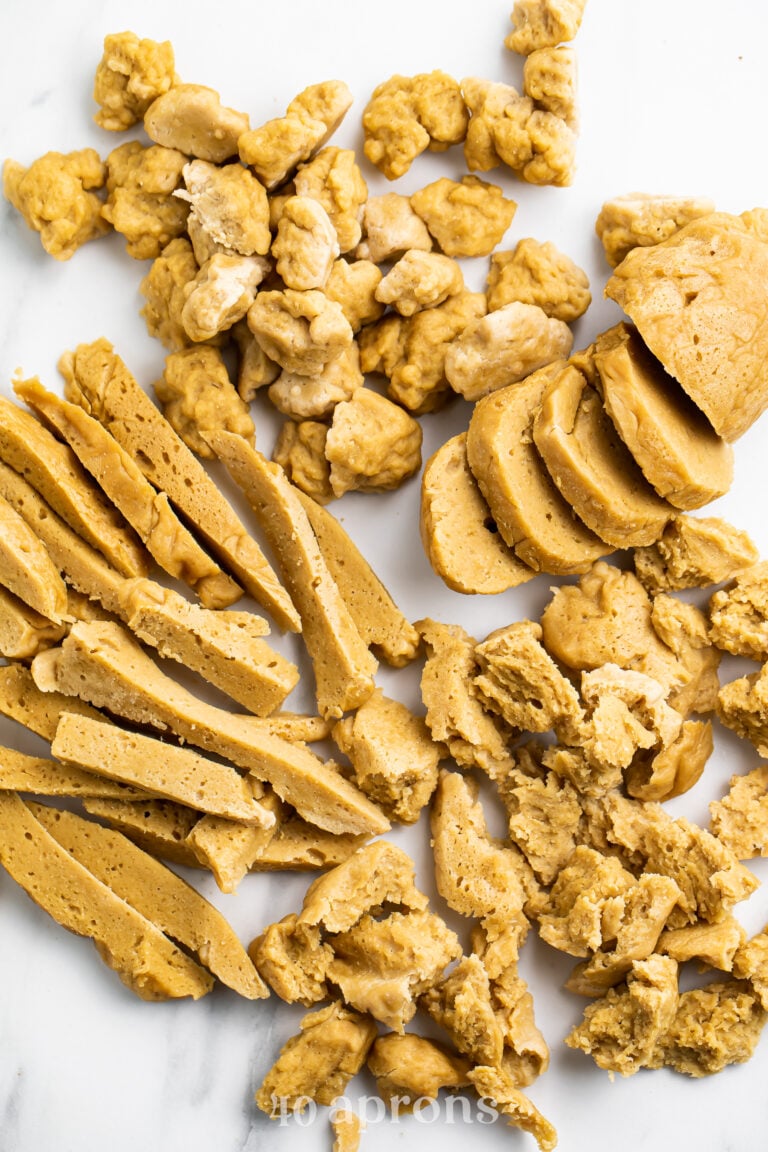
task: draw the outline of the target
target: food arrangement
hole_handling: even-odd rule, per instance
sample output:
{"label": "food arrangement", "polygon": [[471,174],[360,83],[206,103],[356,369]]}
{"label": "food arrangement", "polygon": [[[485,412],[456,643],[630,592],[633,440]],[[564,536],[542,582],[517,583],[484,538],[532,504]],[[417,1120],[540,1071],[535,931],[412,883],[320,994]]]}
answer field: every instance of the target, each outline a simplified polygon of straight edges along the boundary
{"label": "food arrangement", "polygon": [[[612,1074],[666,1066],[698,1078],[750,1057],[765,1020],[764,932],[747,936],[732,912],[758,885],[747,862],[763,852],[764,770],[740,776],[712,807],[710,831],[660,807],[697,784],[713,748],[711,713],[761,751],[766,741],[760,673],[718,684],[722,651],[763,661],[765,578],[749,536],[720,518],[687,515],[729,490],[733,474],[732,446],[765,407],[758,324],[741,358],[723,351],[722,296],[747,324],[762,278],[762,214],[716,215],[707,203],[636,196],[606,203],[597,224],[615,274],[608,287],[637,326],[618,323],[573,355],[571,324],[590,303],[585,274],[551,244],[527,240],[492,256],[486,294],[466,291],[458,259],[491,255],[515,215],[501,188],[469,175],[371,199],[354,157],[327,142],[351,103],[341,81],[305,88],[278,118],[255,130],[211,90],[178,81],[171,48],[128,35],[108,38],[96,82],[100,126],[120,131],[142,117],[152,145],[121,144],[106,161],[80,154],[7,167],[6,194],[60,259],[115,227],[136,259],[153,261],[142,285],[146,326],[169,350],[153,403],[109,340],[92,340],[61,357],[64,399],[32,379],[19,380],[2,408],[4,713],[50,742],[51,760],[9,749],[3,762],[3,864],[58,921],[87,936],[129,987],[147,999],[206,995],[215,976],[251,1000],[270,995],[313,1008],[257,1088],[256,1104],[275,1118],[348,1095],[351,1078],[367,1062],[381,1099],[406,1111],[444,1088],[474,1094],[549,1149],[557,1134],[525,1092],[550,1061],[518,955],[528,931],[577,961],[565,987],[591,1001],[565,1040]],[[542,42],[541,19],[579,5],[519,4],[512,49],[525,47],[526,96],[435,73],[393,78],[377,89],[363,115],[365,155],[391,179],[464,138],[467,167],[484,172],[501,163],[530,182],[567,184],[575,141],[570,49]],[[554,589],[539,619],[505,619],[480,641],[452,622],[407,619],[326,504],[355,489],[375,507],[377,492],[402,486],[421,468],[422,426],[456,394],[475,404],[464,431],[441,445],[424,467],[420,534],[434,572],[460,593],[502,593],[545,573],[582,578]],[[282,920],[261,924],[247,954],[225,919],[154,857],[209,870],[222,893],[234,893],[250,871],[329,869]],[[474,922],[466,944],[414,883],[412,860],[379,834],[418,820],[429,803],[436,890],[449,910]],[[267,619],[232,607],[245,589],[280,629],[301,632],[318,715],[281,712],[301,670],[266,641]],[[379,661],[400,668],[423,659],[419,707],[410,709],[375,686]],[[255,448],[250,403],[262,388],[284,417],[271,462]],[[231,699],[226,707],[206,703],[154,660],[152,651],[197,673]],[[219,461],[246,498],[241,514],[198,460]],[[687,992],[678,986],[678,967],[698,960],[719,977]],[[361,1132],[347,1109],[333,1115],[339,1148],[354,1148]],[[87,818],[16,795],[82,797]],[[498,111],[514,124],[525,161],[510,158]],[[726,584],[699,608],[672,593]],[[488,797],[506,813],[503,840],[488,831]],[[602,558],[628,547],[635,574]],[[406,1026],[428,1018],[439,1028],[439,1042]],[[191,591],[172,591],[151,561]],[[34,215],[44,187],[54,209]]]}

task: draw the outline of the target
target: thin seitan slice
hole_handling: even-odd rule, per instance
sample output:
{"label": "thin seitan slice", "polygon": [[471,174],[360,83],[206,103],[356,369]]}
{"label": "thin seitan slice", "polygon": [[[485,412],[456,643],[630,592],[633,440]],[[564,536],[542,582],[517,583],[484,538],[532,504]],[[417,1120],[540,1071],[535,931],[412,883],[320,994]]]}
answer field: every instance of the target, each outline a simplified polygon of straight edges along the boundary
{"label": "thin seitan slice", "polygon": [[298,631],[301,626],[297,612],[261,550],[202,466],[142,389],[106,340],[102,339],[88,345],[81,345],[72,353],[65,354],[59,365],[65,379],[65,396],[100,421],[136,462],[150,483],[166,493],[171,501],[251,595],[271,613],[281,628]]}
{"label": "thin seitan slice", "polygon": [[35,417],[4,397],[0,397],[0,458],[29,482],[77,534],[102,553],[109,562],[125,576],[145,576],[150,568],[149,558],[133,531],[127,526],[119,513],[87,475],[69,447],[56,439]]}
{"label": "thin seitan slice", "polygon": [[204,757],[190,749],[167,744],[158,739],[122,729],[115,725],[64,712],[61,717],[52,746],[52,753],[57,759],[139,788],[161,798],[180,802],[207,813],[253,824],[259,827],[271,827],[275,817],[255,801],[246,781],[235,769]]}
{"label": "thin seitan slice", "polygon": [[301,617],[303,638],[314,667],[318,708],[323,716],[338,717],[362,703],[372,694],[377,663],[362,638],[323,557],[305,510],[281,467],[267,460],[238,435],[221,431],[207,434],[206,440],[242,489],[278,559],[284,578]]}
{"label": "thin seitan slice", "polygon": [[183,581],[199,595],[202,604],[209,608],[225,608],[240,598],[242,590],[201,547],[175,514],[165,493],[156,491],[131,457],[102,425],[77,405],[69,403],[43,388],[37,379],[14,382],[14,390],[24,401],[62,436],[81,463],[133,528],[159,566],[171,576]]}
{"label": "thin seitan slice", "polygon": [[699,508],[729,491],[733,477],[733,448],[717,435],[708,420],[647,349],[634,328],[622,322],[600,336],[596,341],[595,362],[599,375],[598,385],[607,413],[632,456],[655,491],[677,508],[687,510]]}
{"label": "thin seitan slice", "polygon": [[522,562],[502,538],[467,462],[466,432],[451,438],[432,455],[425,465],[421,489],[420,530],[423,547],[433,569],[452,590],[467,594],[496,594],[517,586],[534,577],[534,570]]}
{"label": "thin seitan slice", "polygon": [[15,791],[45,796],[94,797],[109,799],[141,800],[149,797],[148,793],[105,778],[72,765],[65,765],[49,759],[28,755],[7,747],[0,746],[0,791]]}
{"label": "thin seitan slice", "polygon": [[402,667],[413,660],[419,652],[419,633],[402,613],[343,527],[333,514],[299,489],[294,487],[295,493],[303,506],[313,530],[324,559],[335,581],[361,636],[376,657],[395,667]]}
{"label": "thin seitan slice", "polygon": [[92,938],[101,957],[137,995],[148,1001],[190,996],[197,999],[212,989],[213,981],[209,974],[171,942],[155,925],[128,904],[71,856],[50,834],[15,792],[0,793],[0,862],[34,901],[60,924],[75,934]]}
{"label": "thin seitan slice", "polygon": [[554,485],[533,443],[532,422],[548,383],[565,365],[560,361],[534,373],[523,381],[491,394],[476,405],[470,421],[467,437],[468,462],[503,539],[522,561],[535,570],[564,575],[584,572],[606,551],[604,543],[582,523]]}
{"label": "thin seitan slice", "polygon": [[0,584],[41,615],[55,624],[60,624],[67,611],[66,588],[59,572],[43,545],[27,523],[7,500],[0,496]]}
{"label": "thin seitan slice", "polygon": [[304,747],[272,735],[259,721],[229,713],[202,702],[162,672],[127,632],[114,624],[76,622],[62,646],[40,654],[32,665],[37,686],[71,693],[135,722],[173,731],[182,739],[249,770],[256,778],[268,781],[281,798],[292,804],[305,819],[330,831],[374,835],[388,830],[389,824],[380,811],[334,769]]}
{"label": "thin seitan slice", "polygon": [[144,642],[157,649],[161,656],[173,659],[196,672],[242,706],[258,716],[268,715],[280,706],[299,680],[298,668],[261,639],[268,627],[265,620],[254,613],[230,611],[212,611],[190,603],[178,594],[151,581],[137,580],[125,584],[121,598],[124,618],[133,632]]}
{"label": "thin seitan slice", "polygon": [[534,442],[554,483],[582,521],[602,540],[616,548],[647,546],[657,540],[674,514],[673,508],[653,491],[617,433],[602,404],[598,393],[577,368],[568,365],[548,384],[533,424]]}
{"label": "thin seitan slice", "polygon": [[30,659],[40,651],[58,642],[66,632],[66,625],[62,623],[55,623],[43,616],[0,585],[0,656],[13,660],[21,660]]}
{"label": "thin seitan slice", "polygon": [[28,667],[15,663],[10,663],[0,668],[0,713],[17,722],[50,743],[53,739],[62,713],[68,711],[97,719],[106,719],[101,713],[82,700],[56,691],[44,692],[38,688]]}
{"label": "thin seitan slice", "polygon": [[29,807],[35,817],[58,843],[99,880],[171,938],[196,955],[199,961],[224,983],[244,997],[253,1000],[267,997],[269,992],[235,933],[219,911],[192,887],[121,834],[70,812],[58,810],[32,803]]}
{"label": "thin seitan slice", "polygon": [[199,868],[203,866],[187,841],[187,837],[201,817],[201,813],[182,805],[169,801],[153,799],[144,801],[112,800],[99,797],[85,797],[82,804],[86,812],[106,822],[127,836],[140,847],[152,855],[188,867]]}

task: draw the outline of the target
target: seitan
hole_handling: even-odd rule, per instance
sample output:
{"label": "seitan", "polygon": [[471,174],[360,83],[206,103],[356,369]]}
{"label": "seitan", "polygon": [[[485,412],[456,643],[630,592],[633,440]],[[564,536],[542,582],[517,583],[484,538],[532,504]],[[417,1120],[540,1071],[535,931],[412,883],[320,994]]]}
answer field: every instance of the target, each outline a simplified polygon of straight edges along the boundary
{"label": "seitan", "polygon": [[60,624],[67,613],[66,588],[58,570],[46,549],[27,522],[4,497],[0,495],[0,584],[36,612],[54,624]]}
{"label": "seitan", "polygon": [[[58,642],[66,632],[66,623],[54,623],[0,585],[0,656],[12,660],[29,660],[40,651]],[[72,612],[68,597],[67,616]]]}

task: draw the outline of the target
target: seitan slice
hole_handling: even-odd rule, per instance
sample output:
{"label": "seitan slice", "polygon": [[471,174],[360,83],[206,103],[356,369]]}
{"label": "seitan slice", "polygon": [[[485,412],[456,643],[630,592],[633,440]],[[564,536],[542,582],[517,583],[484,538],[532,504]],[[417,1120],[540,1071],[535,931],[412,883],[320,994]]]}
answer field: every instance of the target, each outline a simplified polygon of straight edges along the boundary
{"label": "seitan slice", "polygon": [[187,841],[187,837],[201,817],[200,813],[185,806],[169,801],[152,799],[144,801],[112,800],[93,797],[83,799],[83,806],[86,812],[106,821],[152,855],[189,867],[200,868],[201,864],[196,854]]}
{"label": "seitan slice", "polygon": [[186,882],[119,833],[69,812],[54,809],[37,804],[29,804],[33,815],[59,844],[84,867],[128,904],[175,941],[195,954],[201,963],[224,983],[249,1000],[266,998],[269,993],[235,933],[219,911]]}
{"label": "seitan slice", "polygon": [[768,248],[739,218],[723,213],[715,213],[691,222],[657,246],[634,248],[616,269],[604,292],[630,316],[647,346],[711,422],[716,432],[731,443],[744,433],[768,405]]}
{"label": "seitan slice", "polygon": [[421,489],[420,530],[423,547],[433,569],[451,590],[467,594],[495,594],[520,585],[535,576],[534,570],[520,560],[502,538],[468,464],[465,432],[450,439],[429,458],[423,472]]}
{"label": "seitan slice", "polygon": [[322,715],[336,718],[363,703],[372,693],[377,662],[368,650],[325,562],[304,508],[281,467],[268,461],[241,437],[231,433],[221,431],[208,434],[206,439],[243,491],[276,555],[285,580],[302,621],[302,635],[314,667],[318,708]]}
{"label": "seitan slice", "polygon": [[209,974],[182,952],[152,923],[129,905],[62,848],[15,793],[0,793],[0,862],[38,905],[64,927],[78,935],[92,938],[102,958],[138,996],[148,1001],[190,996],[196,999],[210,991],[213,982]]}
{"label": "seitan slice", "polygon": [[65,377],[65,397],[99,420],[133,458],[149,481],[168,495],[169,499],[202,536],[210,548],[256,600],[271,612],[280,627],[298,631],[299,619],[290,599],[256,543],[206,472],[142,389],[106,340],[101,339],[89,345],[82,345],[61,359],[60,368]]}
{"label": "seitan slice", "polygon": [[16,791],[44,796],[91,797],[110,799],[140,800],[149,796],[147,792],[104,778],[75,766],[62,764],[49,759],[27,755],[13,749],[0,746],[0,791]]}
{"label": "seitan slice", "polygon": [[415,659],[419,649],[419,634],[402,613],[338,520],[326,509],[300,490],[294,490],[306,512],[324,559],[364,642],[370,647],[376,657],[395,667],[401,667]]}
{"label": "seitan slice", "polygon": [[536,372],[521,382],[495,392],[478,403],[471,417],[467,437],[467,456],[470,468],[490,509],[502,538],[521,560],[535,570],[567,575],[586,571],[606,550],[604,543],[580,521],[552,482],[533,443],[532,428],[534,415],[541,403],[547,384],[564,368],[562,360]]}
{"label": "seitan slice", "polygon": [[58,570],[42,543],[27,523],[4,497],[0,496],[0,584],[39,614],[55,624],[60,624],[67,611],[66,588]]}
{"label": "seitan slice", "polygon": [[139,788],[161,798],[184,803],[201,811],[267,828],[274,824],[274,816],[255,801],[246,781],[232,768],[209,759],[189,749],[164,743],[158,739],[125,730],[111,724],[65,712],[61,716],[52,745],[52,754],[60,760]]}
{"label": "seitan slice", "polygon": [[0,397],[0,458],[25,478],[72,528],[125,576],[145,576],[149,569],[149,558],[134,533],[85,472],[70,448],[59,441],[35,418],[10,400]]}
{"label": "seitan slice", "polygon": [[657,539],[674,513],[672,507],[652,490],[608,417],[597,392],[578,369],[568,365],[548,384],[533,424],[534,442],[554,483],[582,521],[598,536],[613,547],[621,548],[650,545]]}
{"label": "seitan slice", "polygon": [[173,511],[166,494],[157,492],[128,453],[102,425],[77,405],[68,402],[45,390],[37,379],[15,382],[14,391],[64,438],[82,465],[91,475],[133,528],[159,566],[170,575],[186,583],[197,592],[203,604],[209,608],[224,608],[240,598],[242,590],[201,547]]}
{"label": "seitan slice", "polygon": [[0,713],[21,724],[50,743],[54,737],[61,714],[66,710],[97,719],[106,719],[99,711],[75,697],[55,691],[41,691],[35,683],[30,669],[19,664],[11,663],[0,668]]}
{"label": "seitan slice", "polygon": [[23,660],[30,659],[40,651],[58,642],[65,635],[66,625],[62,623],[55,623],[43,616],[0,585],[0,656],[13,660]]}
{"label": "seitan slice", "polygon": [[305,748],[275,736],[250,718],[237,716],[201,701],[163,673],[127,632],[109,622],[88,624],[77,622],[60,648],[52,649],[35,658],[34,673],[38,686],[81,695],[136,723],[171,729],[182,739],[248,769],[256,778],[270,781],[276,792],[310,822],[334,832],[374,835],[388,830],[389,824],[380,811],[336,771]]}
{"label": "seitan slice", "polygon": [[647,349],[633,327],[622,322],[599,337],[596,343],[595,361],[600,378],[598,386],[606,410],[620,436],[648,481],[659,495],[678,508],[686,510],[699,508],[729,491],[733,478],[733,448],[717,435],[707,419]]}

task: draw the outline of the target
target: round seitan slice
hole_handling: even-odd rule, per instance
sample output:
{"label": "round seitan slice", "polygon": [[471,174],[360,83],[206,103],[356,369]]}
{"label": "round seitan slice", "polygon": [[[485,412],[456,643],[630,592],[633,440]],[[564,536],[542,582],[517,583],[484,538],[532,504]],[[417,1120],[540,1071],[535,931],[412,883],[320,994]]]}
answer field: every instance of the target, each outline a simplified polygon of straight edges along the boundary
{"label": "round seitan slice", "polygon": [[620,548],[649,545],[657,539],[674,513],[673,508],[653,491],[618,435],[604,409],[599,395],[577,368],[567,365],[547,386],[533,424],[534,442],[556,486],[587,526],[608,544]]}
{"label": "round seitan slice", "polygon": [[598,386],[606,410],[619,434],[648,481],[658,493],[677,508],[685,510],[696,509],[723,495],[729,490],[733,477],[733,448],[716,433],[707,419],[646,348],[636,329],[621,322],[598,338],[594,357],[600,378]]}
{"label": "round seitan slice", "polygon": [[467,433],[467,457],[470,468],[489,507],[503,540],[521,560],[535,570],[564,575],[585,572],[606,550],[604,544],[580,521],[553,484],[532,442],[531,426],[548,384],[565,366],[565,361],[558,361],[532,374],[524,380],[489,395],[476,404]]}
{"label": "round seitan slice", "polygon": [[469,467],[466,448],[467,434],[463,433],[451,438],[430,457],[424,469],[421,491],[420,532],[426,555],[433,569],[452,591],[468,594],[496,594],[517,586],[534,577],[534,570],[522,562],[504,542]]}
{"label": "round seitan slice", "polygon": [[605,289],[606,295],[617,302],[635,324],[648,347],[708,418],[718,434],[731,443],[744,433],[768,406],[768,245],[752,233],[741,219],[722,213],[714,213],[690,223],[658,246],[634,248],[617,268]]}

